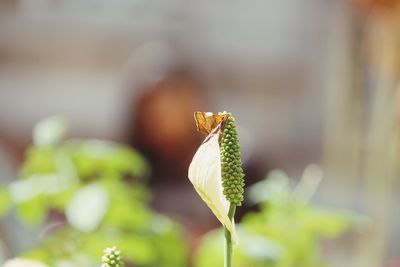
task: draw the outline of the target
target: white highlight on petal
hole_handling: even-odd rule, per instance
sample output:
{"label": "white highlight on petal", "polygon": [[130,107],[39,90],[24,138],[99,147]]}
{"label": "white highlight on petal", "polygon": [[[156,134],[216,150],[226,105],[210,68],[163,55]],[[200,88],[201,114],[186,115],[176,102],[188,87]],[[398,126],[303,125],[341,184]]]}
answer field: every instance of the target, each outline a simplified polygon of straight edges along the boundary
{"label": "white highlight on petal", "polygon": [[202,199],[209,207],[220,222],[231,232],[232,239],[236,244],[236,236],[234,224],[227,216],[230,204],[226,199],[223,193],[222,182],[221,169],[220,148],[218,140],[218,134],[211,133],[207,141],[200,146],[193,158],[189,167],[188,176],[194,187]]}

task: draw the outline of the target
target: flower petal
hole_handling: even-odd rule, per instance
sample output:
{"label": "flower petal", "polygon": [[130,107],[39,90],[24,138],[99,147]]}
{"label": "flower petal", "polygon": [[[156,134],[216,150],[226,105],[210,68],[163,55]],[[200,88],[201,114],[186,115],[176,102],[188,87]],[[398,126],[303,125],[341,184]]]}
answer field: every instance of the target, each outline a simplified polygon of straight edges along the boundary
{"label": "flower petal", "polygon": [[194,156],[189,168],[188,176],[194,187],[202,199],[212,211],[217,218],[231,233],[234,244],[237,239],[234,224],[227,215],[229,210],[229,203],[223,194],[221,171],[220,146],[218,141],[219,134],[211,134],[202,145],[201,145]]}

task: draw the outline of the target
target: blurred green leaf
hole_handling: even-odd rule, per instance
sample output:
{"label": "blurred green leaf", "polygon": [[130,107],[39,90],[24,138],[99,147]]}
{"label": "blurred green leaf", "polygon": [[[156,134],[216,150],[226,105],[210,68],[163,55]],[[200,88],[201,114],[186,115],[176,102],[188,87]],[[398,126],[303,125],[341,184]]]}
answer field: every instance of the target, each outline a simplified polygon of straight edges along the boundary
{"label": "blurred green leaf", "polygon": [[28,201],[21,203],[17,206],[17,213],[21,220],[23,222],[27,225],[32,227],[34,226],[38,226],[43,223],[46,217],[47,217],[48,209],[48,204],[43,196],[36,196]]}
{"label": "blurred green leaf", "polygon": [[146,162],[141,155],[134,150],[114,143],[94,139],[84,140],[75,139],[67,141],[63,148],[65,151],[71,158],[75,165],[75,168],[79,177],[83,179],[88,180],[98,177],[109,179],[117,179],[122,178],[127,175],[137,178],[146,176],[149,170]]}
{"label": "blurred green leaf", "polygon": [[290,180],[286,173],[280,170],[272,170],[268,175],[266,179],[252,186],[249,190],[248,197],[252,203],[259,203],[267,201],[285,201],[289,196],[291,191]]}
{"label": "blurred green leaf", "polygon": [[308,211],[305,217],[305,223],[311,232],[312,231],[315,235],[318,235],[322,237],[333,238],[346,231],[354,226],[354,221],[353,216],[347,213],[336,211],[338,212],[329,211],[318,208],[313,209]]}
{"label": "blurred green leaf", "polygon": [[145,184],[149,171],[149,166],[143,157],[135,150],[121,144],[95,139],[73,139],[65,140],[58,121],[50,120],[44,122],[36,128],[36,143],[26,151],[24,162],[20,168],[20,179],[8,185],[4,194],[0,190],[0,210],[4,206],[15,206],[18,214],[22,221],[29,225],[37,226],[44,223],[43,237],[38,245],[25,253],[25,255],[45,262],[50,266],[63,267],[67,266],[82,267],[99,266],[102,251],[106,247],[116,245],[125,253],[125,258],[135,266],[142,267],[181,267],[186,266],[187,253],[181,229],[177,223],[166,217],[156,213],[149,207],[150,193]]}
{"label": "blurred green leaf", "polygon": [[[321,171],[315,165],[305,171],[302,179],[296,187],[283,171],[274,171],[268,175],[267,179],[258,183],[250,188],[249,195],[252,201],[259,204],[260,211],[246,214],[241,223],[237,225],[240,244],[234,252],[235,267],[259,266],[266,267],[321,267],[326,265],[320,253],[320,241],[325,238],[334,238],[351,228],[355,226],[354,217],[342,212],[329,211],[313,205],[308,201],[315,191],[320,179]],[[223,265],[222,255],[223,233],[210,232],[201,243],[195,262],[195,267],[218,267]]]}
{"label": "blurred green leaf", "polygon": [[0,216],[4,215],[7,212],[11,205],[11,203],[8,189],[5,187],[0,187]]}
{"label": "blurred green leaf", "polygon": [[29,148],[25,154],[25,160],[20,169],[20,177],[25,178],[30,176],[34,174],[52,174],[56,172],[56,168],[54,162],[55,154],[55,150],[51,148],[42,148],[33,146]]}

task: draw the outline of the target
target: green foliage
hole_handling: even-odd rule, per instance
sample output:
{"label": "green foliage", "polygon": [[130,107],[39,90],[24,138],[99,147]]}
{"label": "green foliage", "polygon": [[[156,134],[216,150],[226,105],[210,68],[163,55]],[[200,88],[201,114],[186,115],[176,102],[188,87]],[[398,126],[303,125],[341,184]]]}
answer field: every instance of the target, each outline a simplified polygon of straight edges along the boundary
{"label": "green foliage", "polygon": [[20,179],[0,189],[0,212],[5,214],[7,210],[16,210],[21,221],[27,226],[44,229],[43,239],[36,247],[26,252],[25,256],[38,259],[52,266],[98,266],[103,248],[114,244],[124,251],[124,260],[137,266],[166,266],[186,266],[186,251],[179,225],[168,218],[156,213],[149,208],[150,193],[145,185],[149,170],[147,163],[139,153],[128,147],[115,143],[92,139],[85,140],[77,139],[63,140],[65,127],[53,124],[62,123],[53,117],[49,122],[39,124],[35,129],[35,143],[27,150],[25,160],[20,169]]}
{"label": "green foliage", "polygon": [[[249,197],[254,202],[259,204],[260,211],[249,213],[244,217],[241,223],[237,225],[238,234],[240,243],[234,251],[234,262],[236,267],[295,267],[299,266],[306,267],[321,267],[327,265],[321,257],[320,248],[320,240],[333,238],[354,226],[354,219],[347,213],[329,211],[315,206],[309,203],[309,199],[315,191],[320,179],[318,171],[314,167],[306,169],[304,176],[296,187],[291,186],[291,180],[281,171],[272,171],[267,179],[251,187]],[[199,248],[196,258],[196,267],[216,267],[223,266],[223,249],[222,230],[216,230],[207,234]]]}
{"label": "green foliage", "polygon": [[9,193],[7,189],[8,188],[0,187],[0,216],[4,214],[8,211],[10,204],[10,198]]}

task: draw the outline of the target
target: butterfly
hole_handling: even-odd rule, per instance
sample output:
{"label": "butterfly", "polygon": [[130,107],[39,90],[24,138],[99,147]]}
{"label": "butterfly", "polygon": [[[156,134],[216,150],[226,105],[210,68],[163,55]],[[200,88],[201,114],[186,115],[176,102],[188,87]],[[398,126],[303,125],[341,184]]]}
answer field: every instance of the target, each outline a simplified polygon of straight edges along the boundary
{"label": "butterfly", "polygon": [[200,112],[198,111],[194,113],[194,117],[196,122],[197,131],[198,131],[208,136],[211,132],[223,130],[224,126],[225,126],[226,122],[231,114],[226,112],[221,113],[217,114],[213,114],[212,112]]}

